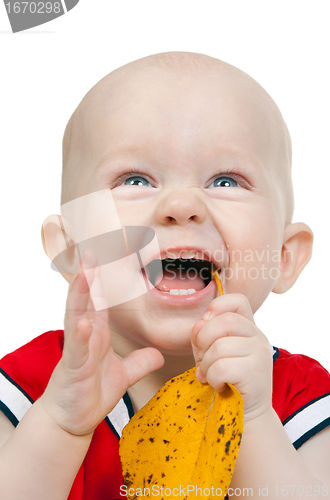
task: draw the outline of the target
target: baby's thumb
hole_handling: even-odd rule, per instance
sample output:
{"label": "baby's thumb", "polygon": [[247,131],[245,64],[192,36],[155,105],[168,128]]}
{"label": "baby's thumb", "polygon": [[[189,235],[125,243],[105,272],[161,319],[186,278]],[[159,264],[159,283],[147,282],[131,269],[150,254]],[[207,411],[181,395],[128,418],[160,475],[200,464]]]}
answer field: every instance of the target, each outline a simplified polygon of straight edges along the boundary
{"label": "baby's thumb", "polygon": [[158,350],[154,348],[149,347],[147,348],[140,349],[132,352],[124,358],[123,357],[122,362],[125,367],[127,372],[129,388],[141,379],[152,372],[161,368],[164,363],[164,359],[162,355]]}

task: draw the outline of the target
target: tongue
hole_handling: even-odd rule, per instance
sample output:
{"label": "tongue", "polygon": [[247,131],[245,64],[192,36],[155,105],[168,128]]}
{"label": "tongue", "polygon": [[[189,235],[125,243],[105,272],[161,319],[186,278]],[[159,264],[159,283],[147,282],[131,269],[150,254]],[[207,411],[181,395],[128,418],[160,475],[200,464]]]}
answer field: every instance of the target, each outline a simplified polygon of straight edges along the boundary
{"label": "tongue", "polygon": [[164,270],[162,279],[160,281],[161,273],[157,273],[155,280],[156,288],[161,291],[166,291],[168,292],[172,289],[194,289],[198,291],[205,288],[205,284],[202,278],[194,273],[188,271],[188,274],[183,270],[179,271],[181,272],[176,274],[175,269],[171,269],[170,271]]}

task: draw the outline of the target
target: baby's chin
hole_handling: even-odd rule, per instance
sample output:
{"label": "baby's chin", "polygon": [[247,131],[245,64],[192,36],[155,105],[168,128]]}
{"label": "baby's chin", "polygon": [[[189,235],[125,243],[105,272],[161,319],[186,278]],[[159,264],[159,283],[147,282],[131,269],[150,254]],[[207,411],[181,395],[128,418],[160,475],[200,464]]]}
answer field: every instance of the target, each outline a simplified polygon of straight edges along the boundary
{"label": "baby's chin", "polygon": [[190,333],[187,337],[183,335],[181,336],[177,334],[179,333],[173,332],[173,335],[167,335],[161,338],[153,336],[148,345],[157,349],[165,356],[179,357],[183,357],[192,356],[192,348],[190,338],[191,338]]}
{"label": "baby's chin", "polygon": [[187,330],[179,330],[168,327],[167,329],[159,328],[157,332],[151,331],[146,331],[136,332],[134,337],[142,347],[153,347],[159,350],[163,354],[167,356],[183,357],[192,355],[191,338],[191,329]]}
{"label": "baby's chin", "polygon": [[136,348],[149,347],[153,347],[159,350],[162,354],[176,357],[192,355],[191,338],[192,328],[196,322],[190,318],[166,316],[162,317],[152,316],[147,316],[142,312],[131,310],[123,311],[122,309],[116,310],[112,307],[110,315],[110,330],[116,337],[118,341],[126,339],[127,343],[136,344]]}
{"label": "baby's chin", "polygon": [[109,308],[110,332],[116,332],[116,342],[121,343],[121,338],[123,342],[121,351],[127,353],[137,348],[148,347],[153,347],[157,349],[165,356],[176,358],[187,358],[192,356],[191,337],[193,327],[200,319],[207,307],[207,303],[193,307],[188,308],[180,307],[166,307],[149,300],[148,293],[119,306]]}

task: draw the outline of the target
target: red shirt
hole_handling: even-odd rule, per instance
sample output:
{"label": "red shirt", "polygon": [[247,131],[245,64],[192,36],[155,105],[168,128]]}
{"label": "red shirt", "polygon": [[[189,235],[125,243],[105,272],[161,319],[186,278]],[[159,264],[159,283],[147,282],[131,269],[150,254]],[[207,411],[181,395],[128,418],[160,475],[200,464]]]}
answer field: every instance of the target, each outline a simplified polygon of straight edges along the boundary
{"label": "red shirt", "polygon": [[[330,374],[317,361],[302,355],[292,355],[285,350],[274,348],[273,391],[273,406],[294,446],[298,448],[308,439],[330,424]],[[15,426],[34,401],[42,395],[52,373],[62,354],[63,344],[63,330],[48,331],[12,353],[5,356],[0,362],[0,409]],[[122,430],[133,413],[127,393],[116,407],[96,429],[89,449],[74,482],[68,500],[110,500],[123,498],[119,488],[123,484],[119,451],[119,438]]]}

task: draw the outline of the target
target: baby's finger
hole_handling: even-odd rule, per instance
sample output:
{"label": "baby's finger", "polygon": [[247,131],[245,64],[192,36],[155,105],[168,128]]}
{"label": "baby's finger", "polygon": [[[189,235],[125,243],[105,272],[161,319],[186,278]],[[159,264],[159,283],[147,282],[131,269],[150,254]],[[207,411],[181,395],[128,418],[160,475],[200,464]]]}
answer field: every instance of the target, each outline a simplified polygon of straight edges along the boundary
{"label": "baby's finger", "polygon": [[[77,320],[85,315],[90,305],[90,288],[86,276],[86,272],[89,272],[89,281],[92,282],[93,278],[92,273],[94,273],[92,266],[94,263],[93,256],[85,251],[80,264],[80,273],[74,277],[70,284],[68,294],[66,305],[66,312],[64,322],[65,330],[66,334],[73,331],[76,326]],[[87,268],[87,271],[83,270]]]}
{"label": "baby's finger", "polygon": [[197,335],[192,336],[192,343],[197,349],[200,358],[202,358],[206,352],[215,341],[223,337],[253,337],[258,331],[256,325],[251,323],[251,321],[242,316],[231,312],[227,312],[214,318],[212,321],[205,323],[199,331]]}
{"label": "baby's finger", "polygon": [[87,281],[83,270],[81,269],[80,273],[76,276],[75,276],[70,284],[66,303],[66,307],[65,324],[74,322],[74,325],[78,317],[81,316],[85,313],[87,306],[89,298],[89,286]]}
{"label": "baby's finger", "polygon": [[251,354],[252,347],[250,339],[241,337],[224,337],[216,340],[207,351],[206,351],[199,364],[199,376],[197,377],[201,382],[205,383],[207,379],[206,376],[209,369],[217,360],[228,358],[238,358],[245,357]]}
{"label": "baby's finger", "polygon": [[132,352],[124,358],[122,359],[122,363],[125,365],[127,373],[128,378],[128,382],[129,388],[141,379],[150,373],[162,367],[164,363],[164,359],[161,353],[157,349],[148,347],[148,348],[139,349]]}
{"label": "baby's finger", "polygon": [[246,296],[242,294],[235,293],[233,294],[228,294],[220,296],[212,300],[202,317],[204,320],[209,321],[217,315],[222,314],[226,312],[230,312],[238,314],[244,317],[254,323],[254,319],[251,307],[249,302]]}
{"label": "baby's finger", "polygon": [[87,318],[79,319],[76,327],[68,338],[66,338],[65,348],[63,352],[63,362],[66,368],[73,370],[79,369],[83,365],[87,359],[89,354],[89,340],[93,330],[93,328],[91,324]]}
{"label": "baby's finger", "polygon": [[196,338],[200,330],[205,324],[207,322],[214,319],[217,316],[229,312],[237,314],[244,317],[253,323],[254,323],[254,319],[252,311],[250,304],[248,300],[244,295],[240,294],[226,294],[228,295],[223,295],[216,298],[210,303],[207,309],[200,320],[195,324],[192,330],[192,334],[191,341],[193,346],[196,346]]}
{"label": "baby's finger", "polygon": [[95,310],[98,311],[98,316],[103,317],[106,321],[108,318],[108,303],[106,298],[102,281],[101,276],[100,269],[97,265],[93,270],[93,274],[92,281],[90,285],[90,294]]}
{"label": "baby's finger", "polygon": [[241,382],[242,378],[242,374],[246,373],[246,365],[248,364],[248,360],[247,356],[242,358],[225,358],[218,360],[211,365],[207,372],[207,383],[217,391],[221,392],[225,389],[227,384],[230,384],[236,386]]}

